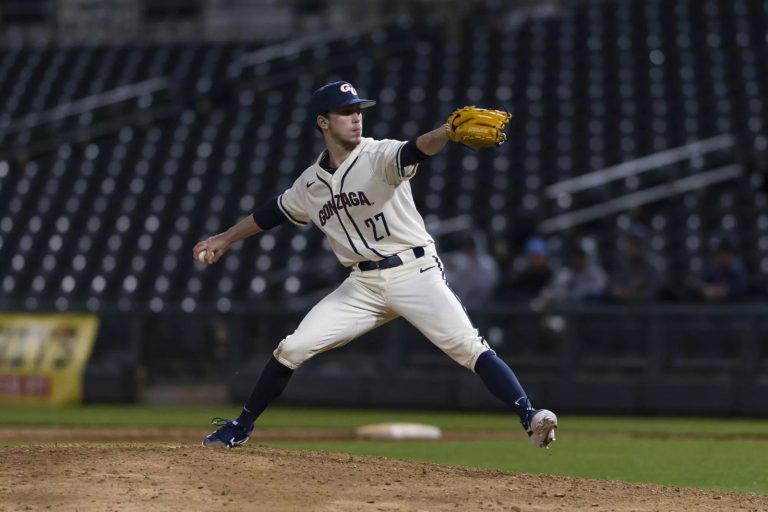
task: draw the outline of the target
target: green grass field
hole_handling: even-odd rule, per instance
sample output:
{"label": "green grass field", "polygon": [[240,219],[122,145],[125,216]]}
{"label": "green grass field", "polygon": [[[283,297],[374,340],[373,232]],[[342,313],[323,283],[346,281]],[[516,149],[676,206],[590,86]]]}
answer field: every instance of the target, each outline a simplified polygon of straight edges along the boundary
{"label": "green grass field", "polygon": [[[265,444],[287,448],[336,451],[362,455],[372,455],[502,470],[621,480],[768,493],[768,421],[738,419],[597,417],[567,416],[561,418],[558,440],[550,450],[537,450],[524,441],[475,440],[471,441],[411,441],[389,442],[355,441],[270,442]],[[436,425],[448,432],[514,432],[520,427],[510,415],[471,413],[272,408],[258,421],[262,428],[351,429],[366,424],[384,422],[416,422]],[[0,426],[30,425],[184,427],[199,427],[204,431],[211,416],[235,416],[238,409],[179,409],[108,406],[74,408],[0,407]],[[0,445],[12,444],[0,439]]]}

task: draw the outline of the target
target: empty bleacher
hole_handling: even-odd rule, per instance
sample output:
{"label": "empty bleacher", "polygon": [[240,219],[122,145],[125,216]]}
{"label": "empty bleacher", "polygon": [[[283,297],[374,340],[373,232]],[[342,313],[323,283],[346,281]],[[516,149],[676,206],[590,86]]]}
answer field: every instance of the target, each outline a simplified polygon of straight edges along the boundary
{"label": "empty bleacher", "polygon": [[[626,224],[639,221],[653,229],[652,245],[666,257],[673,273],[683,274],[701,269],[711,234],[724,230],[735,234],[751,273],[768,274],[768,202],[764,180],[765,130],[768,5],[761,0],[693,0],[677,2],[622,0],[574,2],[570,7],[517,24],[498,23],[482,29],[468,20],[453,31],[440,21],[402,21],[365,33],[306,45],[289,54],[248,60],[259,45],[198,45],[73,48],[8,48],[0,52],[0,298],[5,309],[230,310],[238,304],[266,303],[276,297],[300,298],[333,285],[341,274],[317,230],[277,229],[256,241],[236,246],[220,265],[206,268],[191,261],[190,249],[197,240],[222,230],[287,187],[322,147],[305,110],[312,88],[332,79],[349,79],[364,95],[379,99],[379,105],[366,113],[366,136],[411,138],[440,124],[453,108],[466,103],[509,108],[514,114],[507,144],[496,150],[473,152],[454,145],[424,165],[412,188],[426,221],[466,214],[493,239],[515,240],[553,216],[726,165],[737,165],[739,177],[547,235],[553,248],[564,248],[568,237],[584,232],[598,234],[609,266],[613,239]],[[546,188],[567,179],[644,156],[724,134],[734,137],[732,147],[579,193],[548,198]],[[118,88],[149,83],[147,93],[114,100]],[[87,107],[86,98],[104,98],[104,106]]]}

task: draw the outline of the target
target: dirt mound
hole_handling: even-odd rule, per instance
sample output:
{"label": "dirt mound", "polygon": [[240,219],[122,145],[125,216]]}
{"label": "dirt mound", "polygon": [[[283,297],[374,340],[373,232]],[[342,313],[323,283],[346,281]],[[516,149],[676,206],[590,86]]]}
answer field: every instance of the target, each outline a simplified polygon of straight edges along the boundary
{"label": "dirt mound", "polygon": [[[76,426],[14,427],[0,427],[0,440],[52,442],[105,441],[159,441],[184,443],[198,441],[198,443],[215,428],[147,427],[88,427]],[[280,440],[281,441],[321,441],[354,439],[354,431],[350,429],[258,429],[251,438],[251,442]]]}
{"label": "dirt mound", "polygon": [[507,473],[404,461],[315,452],[282,450],[249,445],[236,450],[211,450],[186,442],[181,444],[123,443],[81,443],[22,446],[0,448],[0,511],[30,510],[127,511],[161,510],[166,511],[221,510],[349,512],[400,511],[593,511],[768,511],[768,496],[537,475]]}

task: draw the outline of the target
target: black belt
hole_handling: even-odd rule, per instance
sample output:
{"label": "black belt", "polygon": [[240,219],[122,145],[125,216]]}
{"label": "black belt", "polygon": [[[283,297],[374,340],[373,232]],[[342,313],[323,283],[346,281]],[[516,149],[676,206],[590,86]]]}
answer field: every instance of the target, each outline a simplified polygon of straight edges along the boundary
{"label": "black belt", "polygon": [[[357,264],[358,268],[362,271],[366,271],[378,269],[384,269],[397,267],[403,264],[402,260],[397,254],[378,261],[364,261]],[[416,258],[424,257],[425,251],[423,247],[417,247],[412,249],[412,251]]]}

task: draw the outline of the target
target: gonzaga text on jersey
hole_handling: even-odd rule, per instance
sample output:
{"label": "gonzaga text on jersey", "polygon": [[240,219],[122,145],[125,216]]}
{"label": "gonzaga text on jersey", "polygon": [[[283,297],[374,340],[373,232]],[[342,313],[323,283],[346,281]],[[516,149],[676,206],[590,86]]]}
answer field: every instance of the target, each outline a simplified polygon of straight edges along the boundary
{"label": "gonzaga text on jersey", "polygon": [[357,192],[342,192],[333,196],[333,200],[329,200],[318,213],[321,225],[324,226],[329,219],[334,215],[337,214],[339,209],[343,209],[349,206],[367,205],[371,206],[372,204],[362,190]]}

